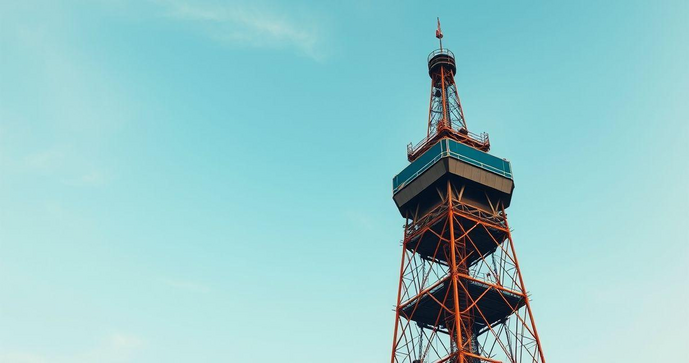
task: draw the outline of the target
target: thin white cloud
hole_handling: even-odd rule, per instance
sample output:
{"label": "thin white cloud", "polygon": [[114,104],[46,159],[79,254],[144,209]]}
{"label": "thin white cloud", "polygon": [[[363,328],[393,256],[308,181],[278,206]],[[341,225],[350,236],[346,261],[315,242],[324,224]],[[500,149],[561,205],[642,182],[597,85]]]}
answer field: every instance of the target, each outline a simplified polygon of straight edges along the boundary
{"label": "thin white cloud", "polygon": [[120,353],[130,353],[133,351],[142,347],[144,343],[142,339],[136,336],[129,334],[118,333],[114,333],[108,337],[106,345],[110,350],[116,351]]}
{"label": "thin white cloud", "polygon": [[373,221],[370,216],[366,214],[359,211],[350,210],[350,211],[345,212],[345,216],[349,220],[351,224],[359,229],[366,230],[373,230],[375,223],[374,225]]}
{"label": "thin white cloud", "polygon": [[171,18],[201,24],[208,35],[220,41],[248,46],[266,48],[293,48],[302,54],[319,61],[325,59],[325,54],[321,30],[316,19],[313,15],[299,18],[287,15],[286,11],[275,7],[241,4],[211,5],[207,4],[189,3],[182,1],[159,1],[165,8],[165,15]]}
{"label": "thin white cloud", "polygon": [[41,355],[29,353],[17,352],[11,352],[7,353],[0,353],[0,362],[9,363],[50,363],[50,361],[45,357]]}
{"label": "thin white cloud", "polygon": [[25,156],[22,161],[22,165],[25,170],[38,173],[50,173],[61,167],[65,159],[65,152],[60,148],[52,148],[34,152]]}
{"label": "thin white cloud", "polygon": [[210,287],[198,282],[188,280],[172,279],[163,279],[162,282],[164,285],[175,289],[193,293],[208,293],[211,291]]}
{"label": "thin white cloud", "polygon": [[[30,100],[26,102],[0,102],[0,118],[2,124],[0,132],[0,179],[21,178],[40,176],[48,180],[73,186],[96,186],[105,184],[108,167],[101,158],[104,142],[111,138],[117,130],[131,118],[132,102],[126,91],[126,84],[111,73],[107,64],[102,62],[100,58],[77,41],[76,27],[63,27],[64,16],[59,16],[68,11],[57,4],[47,5],[48,10],[41,12],[30,12],[31,4],[10,6],[6,15],[0,8],[0,21],[5,26],[6,34],[0,34],[0,40],[6,47],[9,60],[7,69],[0,70],[0,79],[7,74],[7,89],[17,89],[19,94]],[[15,67],[30,75],[27,79],[8,76]]]}
{"label": "thin white cloud", "polygon": [[93,170],[73,178],[67,179],[63,181],[63,183],[70,186],[81,187],[95,187],[105,185],[108,179],[107,176],[103,171],[99,170]]}
{"label": "thin white cloud", "polygon": [[[75,187],[97,187],[105,185],[108,181],[108,174],[100,166],[90,167],[82,161],[72,147],[58,146],[30,153],[21,158],[15,169],[33,175],[39,175],[48,176],[61,180],[62,184]],[[5,161],[2,165],[8,168],[12,166],[11,162]]]}
{"label": "thin white cloud", "polygon": [[110,363],[122,363],[131,361],[139,350],[143,348],[145,344],[144,340],[135,335],[120,333],[113,333],[106,337],[96,346],[74,354],[56,355],[51,355],[32,352],[19,352],[15,351],[3,352],[0,349],[0,362],[5,363],[89,363],[95,362]]}

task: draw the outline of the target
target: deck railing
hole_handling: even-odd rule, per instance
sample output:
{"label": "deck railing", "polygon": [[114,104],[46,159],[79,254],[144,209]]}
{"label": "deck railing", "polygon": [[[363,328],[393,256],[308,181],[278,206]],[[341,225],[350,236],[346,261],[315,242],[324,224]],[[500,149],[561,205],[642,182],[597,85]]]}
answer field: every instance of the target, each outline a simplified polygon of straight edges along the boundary
{"label": "deck railing", "polygon": [[[428,155],[418,159],[413,162],[399,174],[393,178],[393,194],[397,193],[401,189],[427,170],[439,160],[444,157],[450,157],[478,167],[504,177],[512,179],[512,171],[508,160],[501,159],[450,139],[443,139],[428,149],[424,155]],[[414,171],[411,175],[405,175],[407,170]],[[475,154],[473,158],[462,153]],[[492,162],[498,166],[488,164],[488,162]],[[502,163],[502,167],[498,167],[500,163]],[[426,153],[435,153],[435,155]]]}
{"label": "deck railing", "polygon": [[447,55],[453,58],[455,58],[454,53],[447,49],[436,49],[430,53],[428,57],[428,61],[429,61],[434,57],[438,55]]}
{"label": "deck railing", "polygon": [[[469,140],[474,142],[479,145],[490,145],[489,135],[486,132],[478,134],[467,131],[460,132],[456,132],[457,135],[463,136]],[[408,156],[415,155],[423,148],[429,144],[433,138],[437,136],[437,134],[431,134],[426,137],[420,141],[414,146],[411,142],[407,146],[407,152]]]}

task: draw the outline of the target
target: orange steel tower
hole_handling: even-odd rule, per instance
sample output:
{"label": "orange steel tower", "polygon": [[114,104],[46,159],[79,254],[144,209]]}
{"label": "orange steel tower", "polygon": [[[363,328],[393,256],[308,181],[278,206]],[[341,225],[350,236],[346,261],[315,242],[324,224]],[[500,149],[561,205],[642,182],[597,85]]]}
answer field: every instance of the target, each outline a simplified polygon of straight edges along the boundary
{"label": "orange steel tower", "polygon": [[418,144],[408,146],[409,165],[393,179],[393,198],[401,214],[406,220],[404,234],[391,362],[425,363],[430,362],[473,363],[492,362],[545,362],[505,212],[509,205],[514,187],[511,166],[507,160],[488,154],[490,146],[487,134],[476,135],[468,132],[454,78],[456,67],[454,54],[442,46],[442,34],[439,21],[436,36],[440,41],[440,48],[428,56],[431,91],[427,136]]}

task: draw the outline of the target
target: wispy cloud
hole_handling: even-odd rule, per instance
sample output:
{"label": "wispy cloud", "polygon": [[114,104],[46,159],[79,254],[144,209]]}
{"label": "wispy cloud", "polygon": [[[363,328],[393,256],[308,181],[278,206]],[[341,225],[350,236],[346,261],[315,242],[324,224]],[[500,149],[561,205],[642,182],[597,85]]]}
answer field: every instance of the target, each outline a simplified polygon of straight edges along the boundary
{"label": "wispy cloud", "polygon": [[118,333],[114,333],[109,336],[107,340],[107,347],[111,350],[127,355],[140,348],[144,345],[144,341],[137,336],[132,335],[128,334]]}
{"label": "wispy cloud", "polygon": [[365,213],[358,211],[351,210],[345,212],[345,216],[350,222],[354,226],[359,229],[364,230],[372,230],[375,224],[370,216]]}
{"label": "wispy cloud", "polygon": [[52,172],[61,167],[65,159],[65,151],[59,148],[51,148],[33,152],[23,157],[22,164],[24,170],[43,174]]}
{"label": "wispy cloud", "polygon": [[165,279],[161,280],[164,285],[175,289],[193,293],[208,293],[211,291],[210,287],[203,284],[195,281],[175,279]]}
{"label": "wispy cloud", "polygon": [[48,363],[50,362],[47,357],[37,354],[21,352],[9,352],[7,353],[0,353],[0,362],[15,363]]}
{"label": "wispy cloud", "polygon": [[17,161],[8,160],[0,161],[0,165],[8,169],[13,168],[17,171],[23,172],[33,176],[36,175],[48,176],[60,180],[62,184],[74,187],[98,187],[107,184],[110,176],[99,166],[89,166],[84,160],[80,160],[78,153],[76,153],[73,147],[67,146],[55,146],[53,147],[29,153]]}
{"label": "wispy cloud", "polygon": [[63,180],[64,184],[77,187],[94,187],[101,186],[107,183],[108,179],[106,174],[101,170],[94,169],[88,172],[73,178]]}
{"label": "wispy cloud", "polygon": [[101,341],[98,345],[80,352],[64,355],[50,355],[31,352],[2,352],[0,349],[0,362],[13,363],[71,363],[102,362],[106,363],[127,362],[131,360],[139,350],[143,347],[145,342],[140,338],[131,334],[113,333]]}
{"label": "wispy cloud", "polygon": [[[126,91],[127,84],[113,74],[106,63],[102,62],[96,54],[79,42],[75,27],[63,27],[65,9],[55,4],[47,5],[49,10],[41,12],[31,11],[31,4],[22,3],[21,10],[4,12],[0,7],[0,21],[4,26],[0,41],[7,48],[8,60],[0,71],[6,90],[0,108],[0,157],[1,179],[42,177],[47,180],[72,186],[98,186],[106,183],[109,168],[102,156],[105,144],[131,117],[132,102]],[[15,74],[27,74],[18,78]]]}
{"label": "wispy cloud", "polygon": [[157,2],[165,7],[165,15],[171,18],[201,24],[208,35],[219,41],[254,47],[269,48],[292,48],[314,60],[323,61],[326,55],[322,37],[323,32],[315,16],[300,16],[288,15],[286,10],[271,6],[239,3],[220,5],[189,3],[182,1],[161,1]]}

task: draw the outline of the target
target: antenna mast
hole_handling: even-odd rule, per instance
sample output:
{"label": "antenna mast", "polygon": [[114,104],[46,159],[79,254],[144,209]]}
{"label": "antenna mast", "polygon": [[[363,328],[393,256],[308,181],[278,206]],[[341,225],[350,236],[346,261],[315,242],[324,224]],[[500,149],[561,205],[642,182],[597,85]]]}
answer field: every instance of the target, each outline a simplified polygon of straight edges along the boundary
{"label": "antenna mast", "polygon": [[442,41],[443,35],[441,30],[441,26],[440,21],[438,16],[437,21],[436,39],[437,38],[439,39],[440,47],[441,52],[443,48],[442,45]]}

